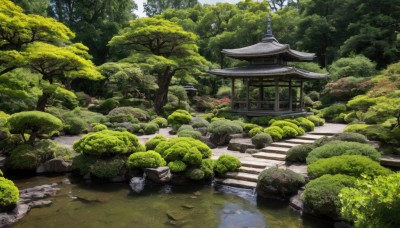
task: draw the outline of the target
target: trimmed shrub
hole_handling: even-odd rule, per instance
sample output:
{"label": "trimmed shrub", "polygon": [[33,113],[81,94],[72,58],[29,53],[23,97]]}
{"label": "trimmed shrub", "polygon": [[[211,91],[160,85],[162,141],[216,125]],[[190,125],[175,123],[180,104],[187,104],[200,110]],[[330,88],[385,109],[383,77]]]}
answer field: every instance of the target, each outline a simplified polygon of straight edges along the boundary
{"label": "trimmed shrub", "polygon": [[102,124],[96,123],[98,124],[93,124],[93,128],[92,128],[94,132],[100,132],[98,131],[108,130],[107,126],[106,126]]}
{"label": "trimmed shrub", "polygon": [[297,130],[293,128],[288,126],[284,126],[282,130],[283,130],[284,134],[283,132],[283,137],[286,138],[293,138],[297,136],[298,135],[298,131],[295,131]]}
{"label": "trimmed shrub", "polygon": [[316,146],[312,145],[302,144],[303,145],[298,145],[291,148],[290,148],[286,154],[286,161],[291,162],[296,162],[305,163],[308,155],[315,147]]}
{"label": "trimmed shrub", "polygon": [[331,138],[334,140],[345,141],[354,142],[365,143],[363,144],[368,143],[368,139],[367,137],[363,135],[358,133],[348,132],[343,132],[345,133],[341,133]]}
{"label": "trimmed shrub", "polygon": [[205,178],[209,178],[213,176],[214,174],[215,161],[210,159],[203,159],[201,165],[201,169],[204,173],[205,174]]}
{"label": "trimmed shrub", "polygon": [[269,121],[274,118],[270,116],[265,116],[263,117],[254,117],[251,119],[251,123],[263,126],[265,126],[269,125]]}
{"label": "trimmed shrub", "polygon": [[154,151],[148,151],[146,152],[140,152],[134,153],[130,155],[127,161],[127,167],[130,168],[154,168],[162,166],[165,166],[166,164],[165,160],[162,158],[160,154]]}
{"label": "trimmed shrub", "polygon": [[207,128],[210,124],[206,119],[200,118],[194,118],[193,121],[192,127],[195,128],[203,128],[203,127]]}
{"label": "trimmed shrub", "polygon": [[243,131],[243,129],[239,124],[232,121],[223,121],[220,120],[212,122],[208,128],[208,131],[211,133],[220,134],[218,135],[233,134],[242,133]]}
{"label": "trimmed shrub", "polygon": [[297,135],[296,136],[304,134],[304,129],[303,131],[300,127],[293,123],[285,120],[279,120],[274,122],[270,125],[273,126],[277,126],[283,129],[285,126],[293,128],[296,132]]}
{"label": "trimmed shrub", "polygon": [[132,123],[139,123],[139,120],[132,115],[131,114],[117,113],[118,114],[109,115],[107,116],[108,122],[115,123],[123,123],[127,122]]}
{"label": "trimmed shrub", "polygon": [[125,161],[122,159],[102,160],[99,159],[90,166],[90,172],[95,176],[99,178],[106,179],[110,179],[120,175],[121,171],[125,165]]}
{"label": "trimmed shrub", "polygon": [[196,139],[200,139],[202,134],[198,131],[192,130],[182,130],[184,131],[179,131],[178,133],[178,137],[188,137]]}
{"label": "trimmed shrub", "polygon": [[243,128],[243,131],[247,133],[254,128],[259,127],[260,127],[260,126],[256,124],[248,123],[249,124],[245,124]]}
{"label": "trimmed shrub", "polygon": [[308,207],[318,214],[325,215],[329,216],[333,218],[339,218],[340,213],[341,204],[338,196],[341,190],[346,187],[353,187],[356,181],[356,178],[349,176],[339,174],[337,175],[331,175],[327,174],[320,177],[309,182],[305,187],[305,191],[303,192],[302,199],[307,207]]}
{"label": "trimmed shrub", "polygon": [[270,135],[266,133],[262,132],[257,134],[251,138],[252,144],[256,146],[257,149],[262,148],[266,146],[266,144],[272,143],[273,141]]}
{"label": "trimmed shrub", "polygon": [[194,130],[192,126],[190,125],[183,125],[179,127],[177,131],[178,134],[180,131],[188,130],[189,131],[193,131]]}
{"label": "trimmed shrub", "polygon": [[315,127],[314,123],[311,121],[303,117],[300,117],[296,119],[299,123],[299,126],[303,128],[306,132],[313,131]]}
{"label": "trimmed shrub", "polygon": [[72,169],[78,171],[79,174],[82,175],[82,176],[87,174],[90,173],[91,169],[91,165],[95,163],[95,162],[99,159],[95,157],[82,154],[79,155],[74,157],[72,163]]}
{"label": "trimmed shrub", "polygon": [[160,128],[164,128],[168,126],[168,120],[162,117],[157,117],[152,120],[151,121],[152,123],[156,123],[159,127]]}
{"label": "trimmed shrub", "polygon": [[159,126],[155,123],[151,122],[149,123],[142,123],[140,124],[142,129],[143,129],[143,132],[145,135],[154,134],[159,130]]}
{"label": "trimmed shrub", "polygon": [[388,176],[380,176],[372,180],[362,180],[358,181],[353,188],[346,188],[342,189],[339,195],[341,205],[341,211],[344,218],[348,220],[353,221],[356,228],[367,227],[400,227],[400,219],[399,215],[400,211],[400,189],[397,184],[400,183],[400,173],[395,173]]}
{"label": "trimmed shrub", "polygon": [[334,175],[337,174],[342,174],[357,177],[361,177],[362,174],[372,177],[382,175],[388,175],[392,173],[390,170],[383,167],[378,162],[374,161],[367,157],[359,155],[342,155],[318,160],[308,166],[308,174],[312,179],[317,178],[323,175],[328,174]]}
{"label": "trimmed shrub", "polygon": [[15,134],[22,134],[20,135],[28,134],[30,135],[29,142],[33,143],[36,137],[41,137],[46,135],[50,135],[56,131],[61,130],[63,126],[62,121],[56,117],[50,114],[38,111],[25,111],[27,112],[22,112],[11,115],[8,119],[8,122],[10,133]]}
{"label": "trimmed shrub", "polygon": [[[108,113],[112,110],[118,107],[119,106],[119,102],[116,100],[112,98],[108,98],[110,99],[107,99],[102,102],[97,106],[93,108],[88,108],[92,111],[96,111],[99,112],[103,114],[107,114]],[[93,109],[95,110],[92,110]]]}
{"label": "trimmed shrub", "polygon": [[261,127],[256,127],[252,129],[251,129],[248,134],[249,136],[250,137],[256,136],[255,135],[263,132],[265,130]]}
{"label": "trimmed shrub", "polygon": [[19,200],[19,191],[12,181],[7,179],[3,177],[0,177],[0,212],[4,212],[13,209],[17,204]]}
{"label": "trimmed shrub", "polygon": [[146,150],[154,150],[157,146],[160,143],[164,141],[168,141],[166,140],[168,139],[161,135],[157,135],[155,136],[146,142],[145,146],[146,148]]}
{"label": "trimmed shrub", "polygon": [[220,174],[225,174],[226,172],[238,170],[236,169],[240,168],[241,164],[240,160],[237,157],[230,155],[223,154],[225,155],[221,155],[217,160],[215,164],[215,171],[219,173]]}
{"label": "trimmed shrub", "polygon": [[82,133],[86,128],[87,127],[87,123],[78,117],[68,117],[63,119],[64,124],[63,131],[68,135],[78,135]]}
{"label": "trimmed shrub", "polygon": [[273,167],[264,170],[261,172],[258,178],[256,190],[258,195],[268,198],[281,197],[285,197],[283,198],[289,197],[297,193],[298,189],[305,184],[305,180],[303,176],[294,172],[289,169],[281,169],[277,167]]}
{"label": "trimmed shrub", "polygon": [[270,135],[274,141],[278,141],[282,139],[283,137],[284,132],[283,131],[280,127],[276,126],[272,126],[267,128],[263,131],[266,133]]}
{"label": "trimmed shrub", "polygon": [[40,140],[33,145],[27,144],[23,144],[18,146],[13,150],[11,152],[10,156],[7,161],[11,168],[21,170],[33,170],[37,168],[40,164],[57,157],[60,157],[67,161],[72,156],[72,152],[68,149],[58,145],[54,142],[50,140]]}
{"label": "trimmed shrub", "polygon": [[185,163],[181,161],[177,160],[178,161],[172,161],[168,163],[168,167],[170,168],[171,172],[175,173],[177,172],[181,172],[185,171],[187,167]]}
{"label": "trimmed shrub", "polygon": [[190,124],[192,120],[192,115],[191,117],[190,113],[185,110],[177,110],[172,113],[172,114],[168,116],[168,123],[173,126],[173,127],[176,131],[181,125],[186,124]]}
{"label": "trimmed shrub", "polygon": [[186,174],[186,178],[187,177],[192,180],[201,180],[205,178],[205,174],[201,169],[197,168],[195,168],[187,170]]}
{"label": "trimmed shrub", "polygon": [[320,126],[324,125],[325,121],[325,120],[317,116],[313,115],[311,116],[307,116],[306,118],[312,122],[313,122],[315,126]]}
{"label": "trimmed shrub", "polygon": [[107,130],[105,130],[98,132],[93,132],[88,134],[74,143],[73,147],[76,152],[81,153],[88,155],[101,156],[106,156],[118,154],[124,154],[128,155],[135,152],[144,151],[144,147],[138,142],[138,138],[134,135],[126,131],[123,132]]}
{"label": "trimmed shrub", "polygon": [[334,141],[324,145],[320,147],[316,148],[310,152],[307,158],[307,164],[311,164],[319,159],[323,158],[327,158],[335,156],[346,155],[361,155],[366,156],[372,159],[372,160],[379,161],[380,155],[378,151],[368,144],[364,144],[356,142],[350,142]]}
{"label": "trimmed shrub", "polygon": [[332,105],[328,107],[321,110],[321,112],[324,118],[330,119],[334,119],[336,117],[340,114],[346,112],[347,109],[345,104],[338,104],[336,105]]}
{"label": "trimmed shrub", "polygon": [[109,110],[108,116],[111,116],[119,114],[131,115],[140,121],[148,121],[150,118],[150,116],[148,112],[139,108],[127,107],[117,107],[119,108],[115,108],[110,111]]}

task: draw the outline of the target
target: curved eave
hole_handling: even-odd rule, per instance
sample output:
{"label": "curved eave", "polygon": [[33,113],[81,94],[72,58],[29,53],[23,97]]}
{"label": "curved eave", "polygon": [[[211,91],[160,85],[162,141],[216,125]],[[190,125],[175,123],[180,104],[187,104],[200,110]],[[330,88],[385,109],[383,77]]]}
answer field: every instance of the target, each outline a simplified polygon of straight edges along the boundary
{"label": "curved eave", "polygon": [[291,78],[316,79],[323,79],[329,76],[326,74],[322,74],[310,72],[292,67],[286,66],[276,66],[272,67],[268,66],[248,66],[244,67],[230,68],[222,69],[218,69],[210,70],[209,73],[219,76],[226,77],[264,77],[285,76]]}
{"label": "curved eave", "polygon": [[315,53],[310,53],[302,52],[290,49],[289,45],[285,44],[281,44],[277,42],[273,41],[271,42],[262,42],[246,47],[235,49],[224,49],[220,52],[225,55],[233,58],[244,59],[249,59],[253,58],[266,57],[282,54],[288,56],[288,59],[294,60],[305,61],[312,61],[315,57]]}

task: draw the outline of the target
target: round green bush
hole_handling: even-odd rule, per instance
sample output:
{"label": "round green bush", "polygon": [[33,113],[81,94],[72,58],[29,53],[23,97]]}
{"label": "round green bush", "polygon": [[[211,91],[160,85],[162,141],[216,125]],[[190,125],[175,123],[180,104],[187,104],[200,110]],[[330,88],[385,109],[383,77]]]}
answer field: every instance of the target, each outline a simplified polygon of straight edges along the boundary
{"label": "round green bush", "polygon": [[361,155],[366,156],[372,159],[372,160],[379,161],[380,155],[378,151],[368,144],[364,144],[356,142],[349,142],[336,141],[329,143],[317,148],[313,149],[309,154],[306,160],[307,164],[311,164],[319,159],[323,158],[327,158],[335,156],[346,155]]}
{"label": "round green bush", "polygon": [[110,179],[120,175],[123,168],[126,162],[122,159],[117,159],[105,160],[99,159],[93,163],[90,167],[90,172],[95,176],[99,178],[106,179]]}
{"label": "round green bush", "polygon": [[141,126],[145,135],[154,134],[159,130],[159,126],[155,123],[152,122],[148,123],[142,123]]}
{"label": "round green bush", "polygon": [[258,178],[256,190],[258,195],[266,198],[283,197],[285,198],[293,195],[297,193],[298,189],[305,184],[305,180],[303,176],[294,172],[289,169],[281,169],[277,167],[273,167],[264,170],[261,172]]}
{"label": "round green bush", "polygon": [[196,139],[200,139],[201,137],[201,133],[199,131],[191,130],[182,130],[184,131],[179,131],[178,133],[178,137],[188,137]]}
{"label": "round green bush", "polygon": [[279,120],[274,122],[270,125],[273,126],[277,126],[283,129],[285,126],[293,128],[296,132],[297,135],[295,136],[304,134],[304,130],[300,130],[302,129],[297,125],[294,123],[284,120]]}
{"label": "round green bush", "polygon": [[285,126],[282,128],[283,132],[283,138],[293,138],[297,136],[298,136],[298,131],[295,131],[297,130],[289,126]]}
{"label": "round green bush", "polygon": [[109,115],[107,117],[108,122],[115,123],[122,123],[126,122],[133,123],[139,123],[139,120],[132,115],[130,114],[119,113],[115,114]]}
{"label": "round green bush", "polygon": [[70,117],[63,119],[64,124],[63,129],[63,131],[68,135],[78,135],[82,133],[86,128],[87,126],[86,122],[81,119],[78,117]]}
{"label": "round green bush", "polygon": [[266,146],[266,144],[272,143],[273,141],[270,135],[266,133],[262,132],[257,134],[251,138],[252,144],[256,146],[257,149],[262,148]]}
{"label": "round green bush", "polygon": [[311,121],[303,117],[300,117],[295,119],[299,122],[299,126],[305,130],[306,132],[313,131],[315,127],[315,124]]}
{"label": "round green bush", "polygon": [[187,167],[185,163],[181,161],[177,160],[178,161],[172,161],[168,163],[168,167],[170,168],[171,172],[175,173],[177,172],[181,172],[185,171]]}
{"label": "round green bush", "polygon": [[237,123],[232,121],[223,121],[220,120],[212,122],[208,128],[208,131],[211,133],[217,134],[221,135],[242,133],[243,132],[243,128]]}
{"label": "round green bush", "polygon": [[188,130],[189,131],[193,131],[194,130],[192,126],[190,125],[185,125],[187,124],[183,125],[182,125],[178,128],[177,133],[179,133],[181,131]]}
{"label": "round green bush", "polygon": [[122,132],[109,130],[105,130],[98,132],[93,132],[88,134],[74,143],[73,147],[76,152],[85,154],[89,155],[100,156],[106,156],[118,154],[124,154],[128,155],[135,152],[144,151],[144,147],[138,142],[138,138],[134,135],[126,131]]}
{"label": "round green bush", "polygon": [[74,157],[72,161],[72,168],[73,170],[78,172],[79,174],[83,176],[91,172],[91,166],[99,159],[97,158],[92,156],[81,154],[79,155]]}
{"label": "round green bush", "polygon": [[238,170],[236,169],[240,168],[241,164],[240,160],[236,157],[231,155],[228,155],[224,154],[219,157],[215,163],[215,171],[219,173],[220,174],[225,174],[226,172],[233,171]]}
{"label": "round green bush", "polygon": [[92,128],[94,132],[100,132],[98,131],[108,130],[107,126],[106,126],[102,124],[96,123],[98,124],[93,124],[93,127]]}
{"label": "round green bush", "polygon": [[15,207],[19,200],[19,191],[12,181],[7,179],[3,177],[0,177],[0,212],[4,212],[12,209]]}
{"label": "round green bush", "polygon": [[263,126],[265,126],[269,125],[269,121],[274,117],[266,116],[262,116],[264,117],[254,117],[251,119],[251,123]]}
{"label": "round green bush", "polygon": [[148,121],[150,118],[150,116],[148,112],[139,108],[127,107],[119,107],[111,110],[108,114],[108,116],[114,116],[112,115],[122,114],[131,115],[140,121]]}
{"label": "round green bush", "polygon": [[187,170],[186,175],[189,179],[194,180],[203,180],[205,178],[205,174],[202,170],[198,168],[193,168],[195,169],[191,169]]}
{"label": "round green bush", "polygon": [[157,135],[155,136],[146,142],[145,146],[146,148],[146,150],[154,150],[160,142],[167,141],[167,137],[166,139],[165,137],[161,135]]}
{"label": "round green bush", "polygon": [[305,163],[308,155],[315,147],[314,145],[302,144],[303,145],[298,145],[291,148],[290,148],[286,154],[286,161],[291,162],[296,162]]}
{"label": "round green bush", "polygon": [[249,131],[253,129],[253,128],[260,127],[259,125],[250,123],[248,123],[244,125],[243,130],[243,131],[248,133]]}
{"label": "round green bush", "polygon": [[203,128],[203,127],[207,128],[210,124],[206,119],[200,118],[194,118],[193,121],[192,127],[195,128]]}
{"label": "round green bush", "polygon": [[346,187],[353,187],[356,181],[356,178],[349,176],[339,174],[337,175],[331,175],[327,174],[320,177],[316,179],[310,181],[305,187],[305,191],[303,192],[302,199],[306,206],[308,207],[316,213],[321,215],[325,215],[329,216],[333,218],[338,218],[340,214],[341,204],[338,196],[341,190]]}
{"label": "round green bush", "polygon": [[283,137],[284,132],[283,131],[280,127],[276,126],[272,126],[267,128],[263,131],[266,133],[270,135],[274,141],[278,141],[282,139]]}
{"label": "round green bush", "polygon": [[365,129],[371,125],[363,124],[350,124],[352,125],[348,125],[344,130],[346,132],[351,132],[360,133],[362,134]]}
{"label": "round green bush", "polygon": [[26,144],[22,144],[18,146],[13,150],[11,152],[10,156],[7,161],[11,168],[21,170],[33,170],[37,168],[41,164],[45,162],[54,158],[59,157],[63,158],[64,160],[68,160],[72,156],[72,152],[68,149],[60,146],[53,141],[49,140],[39,140],[34,145]]}
{"label": "round green bush", "polygon": [[191,117],[190,113],[185,110],[176,110],[170,115],[169,115],[167,119],[169,124],[173,126],[174,128],[178,129],[181,125],[186,124],[190,124],[192,120],[192,115]]}
{"label": "round green bush", "polygon": [[367,137],[363,135],[358,133],[348,132],[343,132],[345,133],[341,133],[331,138],[334,140],[345,141],[354,142],[365,143],[363,144],[368,143],[368,139]]}
{"label": "round green bush", "polygon": [[160,128],[164,128],[168,126],[168,120],[162,117],[157,117],[152,120],[151,121],[151,122],[156,123],[159,127]]}
{"label": "round green bush", "polygon": [[89,110],[94,111],[101,112],[99,113],[105,114],[109,113],[112,110],[118,107],[119,106],[119,102],[116,100],[112,98],[108,98],[110,99],[107,99],[102,102],[97,106],[93,108],[89,108]]}
{"label": "round green bush", "polygon": [[154,168],[166,165],[166,161],[162,158],[160,154],[154,151],[148,151],[146,152],[139,152],[131,154],[128,159],[127,163],[127,167],[130,168]]}
{"label": "round green bush", "polygon": [[306,118],[312,122],[313,122],[315,126],[320,126],[324,125],[325,121],[325,120],[317,116],[313,115],[311,116],[307,116]]}
{"label": "round green bush", "polygon": [[205,174],[205,178],[211,178],[214,174],[215,161],[211,159],[203,159],[201,165],[201,169],[204,173]]}
{"label": "round green bush", "polygon": [[261,127],[256,127],[252,129],[251,129],[248,134],[250,138],[251,137],[252,137],[259,133],[261,133],[265,130]]}
{"label": "round green bush", "polygon": [[372,177],[382,175],[388,175],[392,173],[389,169],[382,167],[378,162],[374,161],[367,157],[359,155],[343,155],[341,156],[336,156],[324,159],[320,159],[313,163],[308,166],[308,173],[309,177],[314,179],[326,174],[332,174],[330,175],[341,174],[357,177],[361,177],[362,174],[368,176]]}

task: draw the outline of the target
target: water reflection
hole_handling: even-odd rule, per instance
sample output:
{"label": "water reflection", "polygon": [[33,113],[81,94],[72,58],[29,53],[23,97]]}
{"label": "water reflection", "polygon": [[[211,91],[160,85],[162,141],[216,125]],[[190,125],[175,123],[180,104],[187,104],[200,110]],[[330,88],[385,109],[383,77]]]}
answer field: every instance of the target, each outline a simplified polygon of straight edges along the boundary
{"label": "water reflection", "polygon": [[250,210],[246,209],[240,204],[235,204],[229,203],[224,205],[223,209],[220,212],[220,222],[219,227],[222,228],[251,228],[262,228],[266,227],[264,215],[258,210]]}

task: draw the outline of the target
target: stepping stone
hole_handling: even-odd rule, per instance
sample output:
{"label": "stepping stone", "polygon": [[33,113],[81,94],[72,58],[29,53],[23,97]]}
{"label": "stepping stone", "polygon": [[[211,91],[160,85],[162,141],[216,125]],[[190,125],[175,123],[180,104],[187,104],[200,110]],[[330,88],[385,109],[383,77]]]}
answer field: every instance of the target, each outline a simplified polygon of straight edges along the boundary
{"label": "stepping stone", "polygon": [[277,147],[282,147],[291,148],[298,145],[298,144],[283,142],[275,142],[269,145]]}
{"label": "stepping stone", "polygon": [[380,158],[380,163],[385,166],[396,167],[400,167],[400,156],[392,155],[382,155],[381,160]]}
{"label": "stepping stone", "polygon": [[326,132],[309,132],[307,133],[313,135],[328,136],[333,136],[338,133]]}
{"label": "stepping stone", "polygon": [[296,139],[303,139],[316,140],[321,138],[325,136],[317,135],[307,134],[305,135],[296,137]]}
{"label": "stepping stone", "polygon": [[264,168],[256,168],[244,166],[241,166],[239,169],[240,172],[255,174],[259,174],[260,172],[264,170]]}
{"label": "stepping stone", "polygon": [[268,164],[266,162],[262,161],[247,160],[243,160],[242,162],[241,160],[242,167],[245,166],[245,167],[258,168],[262,169],[266,168]]}
{"label": "stepping stone", "polygon": [[253,182],[257,182],[258,178],[258,174],[252,174],[241,172],[228,172],[223,175],[227,178],[228,178],[241,180]]}
{"label": "stepping stone", "polygon": [[316,140],[312,140],[300,139],[295,138],[293,139],[289,139],[284,142],[286,142],[296,144],[311,144]]}
{"label": "stepping stone", "polygon": [[258,152],[260,153],[256,153],[252,155],[254,157],[264,159],[276,160],[281,161],[285,161],[286,157],[286,155],[282,154],[272,153],[262,152]]}
{"label": "stepping stone", "polygon": [[271,153],[286,154],[287,152],[290,148],[285,147],[281,147],[267,146],[267,147],[260,149],[260,151],[265,152]]}
{"label": "stepping stone", "polygon": [[252,189],[256,187],[257,183],[255,182],[246,181],[234,179],[229,179],[231,178],[225,179],[221,179],[215,178],[215,182],[219,184],[227,185],[236,187]]}

